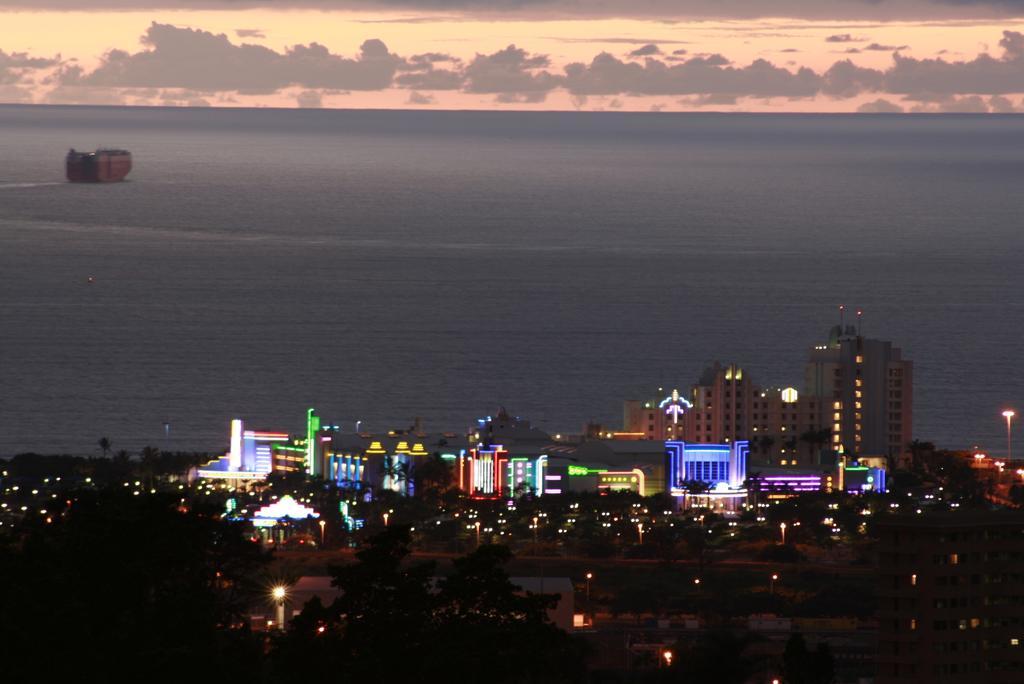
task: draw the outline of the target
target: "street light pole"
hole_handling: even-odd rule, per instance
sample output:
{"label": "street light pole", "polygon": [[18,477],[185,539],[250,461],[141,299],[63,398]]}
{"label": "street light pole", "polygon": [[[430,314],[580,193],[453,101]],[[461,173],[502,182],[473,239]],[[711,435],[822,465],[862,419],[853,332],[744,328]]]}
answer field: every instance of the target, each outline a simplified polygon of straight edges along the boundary
{"label": "street light pole", "polygon": [[1011,426],[1013,417],[1015,416],[1015,411],[1007,409],[1002,412],[1002,416],[1005,417],[1007,426],[1007,461],[1012,460],[1012,448],[1011,440],[1012,428]]}
{"label": "street light pole", "polygon": [[476,521],[475,525],[476,541],[477,546],[481,545],[480,544],[480,537],[481,525],[480,521]]}
{"label": "street light pole", "polygon": [[773,573],[770,577],[770,594],[774,596],[774,586],[775,582],[778,578],[777,574]]}
{"label": "street light pole", "polygon": [[321,535],[321,550],[325,544],[325,531],[326,521],[320,519],[319,523]]}
{"label": "street light pole", "polygon": [[638,523],[637,526],[639,537],[639,543],[642,547],[643,543],[643,531],[644,533],[643,523]]}
{"label": "street light pole", "polygon": [[785,542],[786,528],[787,527],[785,522],[780,522],[781,540],[781,544],[785,546],[786,540]]}
{"label": "street light pole", "polygon": [[287,588],[282,585],[278,585],[273,588],[271,593],[276,605],[276,620],[278,629],[282,630],[285,629],[285,602],[287,595]]}

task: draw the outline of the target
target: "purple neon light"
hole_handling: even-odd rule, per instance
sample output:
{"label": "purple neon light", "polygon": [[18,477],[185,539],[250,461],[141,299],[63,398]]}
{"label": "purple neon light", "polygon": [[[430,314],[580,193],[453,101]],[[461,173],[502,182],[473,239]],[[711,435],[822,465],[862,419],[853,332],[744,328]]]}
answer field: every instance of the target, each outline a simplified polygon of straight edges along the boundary
{"label": "purple neon light", "polygon": [[767,481],[782,480],[811,480],[820,481],[821,476],[799,476],[795,475],[793,476],[768,476],[761,478]]}

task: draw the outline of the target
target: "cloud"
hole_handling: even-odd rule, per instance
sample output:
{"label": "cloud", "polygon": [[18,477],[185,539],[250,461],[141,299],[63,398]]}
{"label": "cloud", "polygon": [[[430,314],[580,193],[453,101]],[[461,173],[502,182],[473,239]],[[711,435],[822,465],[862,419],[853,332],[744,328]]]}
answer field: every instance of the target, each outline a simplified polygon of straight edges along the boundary
{"label": "cloud", "polygon": [[628,56],[633,58],[658,55],[662,54],[661,49],[655,43],[649,43],[628,53]]}
{"label": "cloud", "polygon": [[[60,64],[60,57],[50,58],[34,57],[22,52],[7,53],[0,49],[0,85],[7,86],[13,86],[24,83],[31,72],[54,67]],[[25,101],[21,91],[12,87],[4,91],[5,101]]]}
{"label": "cloud", "polygon": [[11,104],[29,103],[33,101],[32,92],[27,88],[17,85],[4,83],[0,80],[0,103]]}
{"label": "cloud", "polygon": [[869,20],[976,18],[1019,16],[1024,12],[1021,0],[729,0],[648,0],[640,4],[633,0],[605,0],[601,2],[581,2],[577,0],[0,0],[0,8],[10,9],[109,10],[268,9],[360,10],[383,11],[407,10],[428,15],[385,20],[403,22],[430,21],[432,14],[545,17],[634,17],[663,19],[752,18],[789,17],[798,19]]}
{"label": "cloud", "polygon": [[864,39],[855,38],[849,33],[842,34],[830,35],[825,38],[825,42],[830,43],[840,43],[857,42]]}
{"label": "cloud", "polygon": [[464,69],[465,91],[473,93],[499,93],[499,102],[538,102],[545,100],[546,94],[561,84],[562,79],[548,72],[545,68],[551,65],[547,55],[531,55],[514,45],[510,45],[504,49],[489,55],[478,54]]}
{"label": "cloud", "polygon": [[994,113],[1006,114],[1018,112],[1018,110],[1008,98],[1001,96],[993,96],[989,98],[989,103],[990,111]]}
{"label": "cloud", "polygon": [[[427,98],[436,90],[492,95],[497,102],[506,104],[543,102],[552,91],[564,89],[576,104],[588,97],[644,96],[675,99],[693,106],[732,105],[743,99],[799,99],[825,96],[836,99],[891,95],[916,103],[926,111],[980,111],[982,103],[988,111],[1006,111],[1014,105],[1004,96],[1024,93],[1024,33],[1003,30],[997,55],[983,53],[971,58],[938,57],[922,59],[902,55],[897,48],[873,43],[862,49],[894,50],[888,68],[867,68],[843,58],[823,71],[761,59],[743,65],[720,54],[687,54],[683,47],[666,56],[656,43],[641,44],[624,58],[603,51],[589,60],[556,67],[547,55],[531,53],[514,45],[464,61],[444,52],[427,52],[404,57],[394,53],[379,39],[364,40],[354,57],[337,54],[316,42],[277,50],[259,45],[232,42],[226,35],[154,22],[142,37],[143,47],[136,51],[110,50],[93,69],[86,68],[73,61],[0,51],[0,85],[35,86],[34,99],[66,103],[110,103],[171,100],[176,104],[223,102],[232,95],[276,94],[315,106],[317,97],[331,92],[405,89]],[[8,90],[8,97],[24,99],[23,91]],[[45,86],[54,89],[47,95],[41,92]]]}
{"label": "cloud", "polygon": [[431,95],[427,95],[414,90],[410,92],[407,100],[407,104],[418,105],[427,105],[434,104],[437,100]]}
{"label": "cloud", "polygon": [[795,72],[775,66],[761,58],[744,67],[728,66],[728,60],[719,55],[692,58],[683,63],[671,66],[650,58],[642,64],[622,61],[607,53],[601,53],[588,64],[572,63],[565,67],[565,87],[573,94],[609,95],[624,94],[647,95],[728,95],[760,98],[779,97],[799,98],[815,96],[820,86],[820,77],[810,69],[802,68]]}
{"label": "cloud", "polygon": [[266,38],[265,33],[259,29],[247,29],[242,28],[238,29],[235,29],[235,34],[241,38]]}
{"label": "cloud", "polygon": [[881,44],[873,42],[862,48],[866,51],[881,51],[890,52],[908,49],[909,45],[894,46]]}
{"label": "cloud", "polygon": [[299,108],[321,108],[323,105],[323,100],[322,95],[319,91],[305,90],[297,94],[295,98],[296,104]]}
{"label": "cloud", "polygon": [[55,66],[60,63],[60,57],[48,58],[34,57],[22,52],[7,53],[0,49],[0,69],[10,68],[15,69],[40,69]]}
{"label": "cloud", "polygon": [[884,80],[884,74],[878,70],[860,67],[849,60],[834,63],[822,76],[820,91],[824,94],[836,98],[846,98],[853,97],[861,93],[879,90]]}
{"label": "cloud", "polygon": [[43,99],[46,104],[81,105],[123,105],[128,103],[126,95],[118,89],[93,87],[86,87],[71,85],[60,85],[46,93]]}
{"label": "cloud", "polygon": [[696,107],[733,105],[737,104],[739,97],[732,95],[726,95],[717,94],[713,95],[702,95],[689,98],[684,98],[678,102],[686,106]]}
{"label": "cloud", "polygon": [[606,36],[604,37],[592,37],[583,38],[577,37],[546,37],[550,40],[568,43],[604,44],[618,44],[641,45],[652,43],[659,44],[687,44],[691,41],[675,39],[653,38],[623,37],[614,36],[610,37]]}
{"label": "cloud", "polygon": [[63,85],[110,87],[178,87],[204,91],[237,91],[253,93],[268,93],[289,86],[359,90],[378,90],[389,86],[402,60],[389,52],[384,43],[375,39],[364,41],[356,58],[352,59],[333,54],[321,44],[296,45],[281,53],[262,46],[247,44],[233,45],[225,35],[153,22],[141,40],[147,49],[134,53],[121,50],[109,50],[95,70],[85,73],[80,70],[66,73]]}
{"label": "cloud", "polygon": [[873,101],[864,103],[857,108],[857,113],[882,114],[901,113],[905,111],[902,106],[887,100],[880,98]]}
{"label": "cloud", "polygon": [[946,61],[942,59],[916,59],[895,53],[893,66],[886,71],[883,87],[886,92],[910,95],[921,94],[944,95],[968,94],[991,95],[1024,92],[1024,34],[1012,31],[1004,31],[1000,44],[1004,53],[998,58],[985,54],[980,54],[970,61]]}
{"label": "cloud", "polygon": [[929,103],[923,103],[914,107],[911,111],[919,113],[969,113],[974,114],[989,113],[989,105],[984,99],[976,95],[970,95],[961,97],[952,96]]}

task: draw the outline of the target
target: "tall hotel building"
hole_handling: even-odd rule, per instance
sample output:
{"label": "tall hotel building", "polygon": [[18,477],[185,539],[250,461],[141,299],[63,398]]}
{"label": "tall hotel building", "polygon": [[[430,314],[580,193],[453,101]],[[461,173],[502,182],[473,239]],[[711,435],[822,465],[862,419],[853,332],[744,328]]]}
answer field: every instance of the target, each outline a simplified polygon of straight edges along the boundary
{"label": "tall hotel building", "polygon": [[888,341],[866,339],[852,325],[843,329],[837,326],[832,329],[828,343],[812,348],[805,372],[806,393],[819,398],[817,422],[831,426],[832,447],[837,452],[851,457],[870,456],[897,458],[904,452],[912,439],[912,362],[902,359],[901,350]]}
{"label": "tall hotel building", "polygon": [[834,459],[834,455],[895,458],[904,452],[912,437],[912,365],[891,342],[864,338],[852,327],[835,326],[827,342],[810,350],[802,393],[795,388],[759,388],[747,372],[737,364],[715,364],[704,370],[697,383],[685,392],[661,393],[651,400],[626,400],[624,407],[624,431],[636,438],[704,443],[724,443],[747,440],[754,460],[777,465],[808,465]]}

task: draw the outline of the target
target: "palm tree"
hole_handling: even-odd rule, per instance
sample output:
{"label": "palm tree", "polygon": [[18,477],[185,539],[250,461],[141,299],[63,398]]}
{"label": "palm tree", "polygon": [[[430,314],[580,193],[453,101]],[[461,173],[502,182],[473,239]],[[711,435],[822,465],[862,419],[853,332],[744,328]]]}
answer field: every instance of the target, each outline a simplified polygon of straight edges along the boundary
{"label": "palm tree", "polygon": [[813,463],[816,454],[820,458],[821,449],[828,441],[831,435],[831,431],[826,429],[809,429],[800,435],[800,440],[808,443],[809,455]]}
{"label": "palm tree", "polygon": [[104,457],[108,456],[111,448],[112,444],[109,438],[105,437],[102,437],[98,440],[98,444],[102,451]]}
{"label": "palm tree", "polygon": [[935,448],[934,444],[930,442],[915,439],[907,445],[911,455],[911,464],[913,469],[918,471],[926,468],[925,455],[934,452]]}
{"label": "palm tree", "polygon": [[401,485],[408,482],[410,472],[408,463],[402,462],[390,455],[386,455],[383,460],[382,470],[385,478],[385,489],[397,492],[404,492],[405,488]]}

